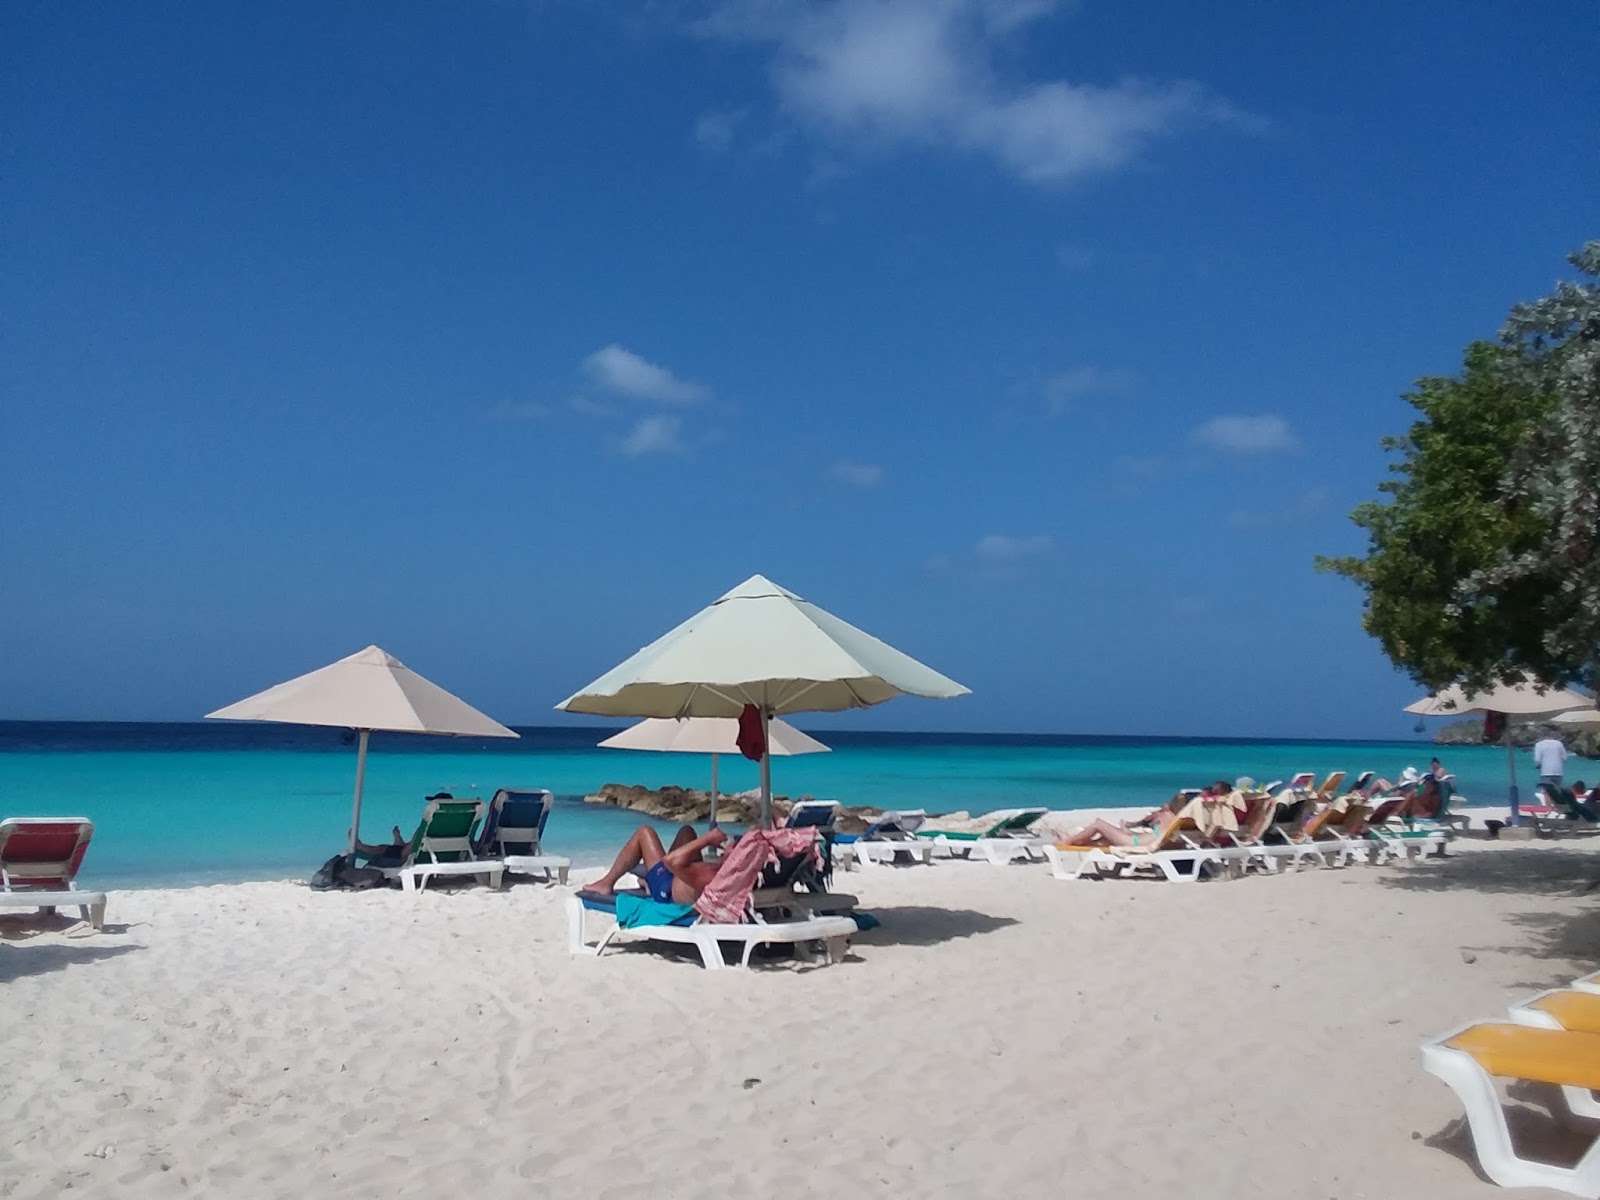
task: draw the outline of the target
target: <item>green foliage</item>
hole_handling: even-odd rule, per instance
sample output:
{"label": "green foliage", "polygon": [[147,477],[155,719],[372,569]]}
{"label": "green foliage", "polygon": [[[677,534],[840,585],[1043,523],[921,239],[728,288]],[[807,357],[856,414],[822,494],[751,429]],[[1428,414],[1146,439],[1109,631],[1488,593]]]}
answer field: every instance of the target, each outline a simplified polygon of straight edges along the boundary
{"label": "green foliage", "polygon": [[1501,340],[1516,353],[1513,369],[1520,384],[1555,396],[1559,403],[1512,458],[1507,475],[1507,493],[1536,511],[1547,532],[1536,546],[1525,548],[1509,547],[1496,563],[1467,578],[1461,591],[1465,602],[1474,606],[1497,604],[1508,589],[1537,589],[1543,600],[1539,635],[1512,647],[1517,660],[1550,681],[1584,683],[1600,695],[1600,241],[1594,241],[1569,258],[1585,279],[1561,282],[1550,296],[1512,309]]}
{"label": "green foliage", "polygon": [[1550,399],[1511,377],[1512,352],[1484,341],[1468,347],[1460,376],[1422,378],[1405,398],[1422,414],[1405,437],[1385,438],[1385,448],[1401,456],[1389,469],[1396,476],[1377,485],[1390,500],[1365,502],[1352,513],[1352,520],[1370,536],[1367,556],[1317,560],[1319,567],[1352,578],[1367,591],[1363,624],[1394,662],[1432,690],[1463,678],[1485,675],[1500,660],[1493,650],[1515,640],[1538,611],[1516,586],[1495,603],[1462,607],[1459,594],[1463,581],[1500,563],[1506,553],[1536,549],[1547,530],[1532,506],[1511,503],[1503,484],[1509,462],[1554,406]]}
{"label": "green foliage", "polygon": [[1385,439],[1385,447],[1401,455],[1390,469],[1399,477],[1379,484],[1389,501],[1362,504],[1351,517],[1370,536],[1367,556],[1317,560],[1319,567],[1352,578],[1367,591],[1363,623],[1395,663],[1431,690],[1459,680],[1473,687],[1533,677],[1555,685],[1579,682],[1600,686],[1600,284],[1600,245],[1591,242],[1569,259],[1585,279],[1561,282],[1549,297],[1513,308],[1498,345],[1479,342],[1468,348],[1460,377],[1423,379],[1407,398],[1423,415],[1404,438]]}

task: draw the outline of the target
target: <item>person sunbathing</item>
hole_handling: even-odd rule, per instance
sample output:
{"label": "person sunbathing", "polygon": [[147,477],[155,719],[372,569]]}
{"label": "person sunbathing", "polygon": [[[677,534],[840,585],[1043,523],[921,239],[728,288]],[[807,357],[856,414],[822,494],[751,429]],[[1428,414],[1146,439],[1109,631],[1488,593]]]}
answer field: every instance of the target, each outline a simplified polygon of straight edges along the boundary
{"label": "person sunbathing", "polygon": [[582,894],[605,897],[615,894],[615,886],[622,877],[641,866],[645,868],[643,879],[651,898],[662,903],[693,904],[718,871],[721,863],[705,862],[701,853],[705,848],[720,846],[728,841],[728,835],[718,827],[699,837],[689,824],[680,828],[670,849],[664,848],[658,833],[652,826],[642,825],[629,837],[606,874],[580,890]]}
{"label": "person sunbathing", "polygon": [[366,865],[382,868],[405,866],[409,853],[411,839],[404,838],[399,826],[393,826],[390,844],[365,843],[358,840],[354,841],[354,853],[367,859]]}
{"label": "person sunbathing", "polygon": [[[1097,819],[1070,835],[1058,845],[1064,847],[1102,846],[1129,847],[1158,844],[1172,825],[1179,819],[1179,812],[1196,797],[1193,792],[1180,792],[1160,808],[1138,820],[1119,824]],[[1224,781],[1218,781],[1199,792],[1202,798],[1218,798],[1227,796],[1233,787]]]}

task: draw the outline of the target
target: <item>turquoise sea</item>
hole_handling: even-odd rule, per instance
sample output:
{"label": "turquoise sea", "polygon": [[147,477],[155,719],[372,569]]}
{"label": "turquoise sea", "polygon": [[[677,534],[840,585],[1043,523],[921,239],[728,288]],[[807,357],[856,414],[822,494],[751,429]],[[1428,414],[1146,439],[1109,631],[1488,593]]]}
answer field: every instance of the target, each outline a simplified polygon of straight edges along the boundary
{"label": "turquoise sea", "polygon": [[[342,847],[350,810],[355,762],[354,736],[343,731],[274,725],[0,722],[0,815],[87,815],[98,827],[82,878],[103,887],[164,886],[306,876]],[[1393,778],[1409,763],[1424,769],[1435,748],[1428,741],[1362,742],[844,732],[818,731],[833,752],[773,761],[774,791],[781,795],[814,795],[853,804],[980,812],[1032,804],[1058,808],[1155,805],[1181,787],[1247,774],[1264,781],[1304,770],[1372,770]],[[636,814],[581,803],[580,797],[607,782],[707,787],[708,757],[601,750],[594,745],[615,727],[523,728],[518,742],[374,734],[368,762],[362,829],[367,841],[383,840],[392,824],[410,834],[425,796],[441,789],[486,799],[500,786],[549,788],[560,797],[547,834],[546,846],[583,864],[605,862],[638,820]],[[1491,747],[1444,747],[1440,752],[1468,803],[1505,803],[1505,752]],[[723,756],[720,782],[724,792],[756,787],[756,766],[735,756]],[[1528,754],[1518,752],[1524,788],[1532,781]]]}

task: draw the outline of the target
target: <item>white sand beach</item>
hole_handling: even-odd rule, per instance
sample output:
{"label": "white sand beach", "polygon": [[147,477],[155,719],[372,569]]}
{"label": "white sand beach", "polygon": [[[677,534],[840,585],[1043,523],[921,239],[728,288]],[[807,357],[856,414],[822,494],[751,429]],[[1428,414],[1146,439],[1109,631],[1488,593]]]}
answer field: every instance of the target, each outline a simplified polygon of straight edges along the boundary
{"label": "white sand beach", "polygon": [[840,875],[881,923],[839,965],[708,973],[693,959],[635,947],[578,959],[566,952],[561,890],[522,883],[504,892],[317,894],[290,882],[115,893],[102,935],[67,937],[68,922],[0,917],[0,1130],[0,1197],[602,1196],[1222,1196],[1461,1199],[1509,1195],[1480,1176],[1455,1096],[1418,1065],[1421,1038],[1594,968],[1600,951],[1600,897],[1578,894],[1600,863],[1584,845],[1465,843],[1446,860],[1187,885],[1059,882],[1045,868],[956,863]]}

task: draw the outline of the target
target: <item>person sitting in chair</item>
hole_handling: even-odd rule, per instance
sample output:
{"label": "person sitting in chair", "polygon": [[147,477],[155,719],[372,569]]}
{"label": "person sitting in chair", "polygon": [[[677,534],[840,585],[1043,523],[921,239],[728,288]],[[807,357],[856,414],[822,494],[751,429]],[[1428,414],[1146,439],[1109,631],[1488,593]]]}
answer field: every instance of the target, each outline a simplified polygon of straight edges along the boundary
{"label": "person sitting in chair", "polygon": [[643,879],[651,898],[662,903],[693,904],[717,872],[721,864],[705,862],[701,854],[705,848],[721,846],[729,840],[724,830],[713,828],[707,835],[697,836],[691,826],[685,825],[678,831],[670,849],[665,848],[653,826],[641,825],[629,838],[606,873],[599,879],[581,889],[581,894],[608,897],[614,894],[616,882],[639,866],[645,867]]}

